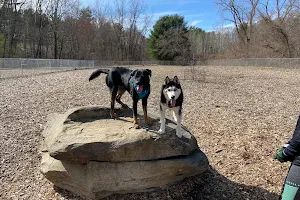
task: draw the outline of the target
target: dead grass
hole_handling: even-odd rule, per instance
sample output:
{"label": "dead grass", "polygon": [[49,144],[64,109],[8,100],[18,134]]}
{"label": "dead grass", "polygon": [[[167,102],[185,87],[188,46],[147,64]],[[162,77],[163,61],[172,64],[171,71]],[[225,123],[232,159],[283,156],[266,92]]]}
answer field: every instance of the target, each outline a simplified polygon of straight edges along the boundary
{"label": "dead grass", "polygon": [[74,68],[62,68],[55,67],[51,68],[29,69],[19,69],[21,68],[14,69],[10,69],[6,68],[2,69],[0,67],[0,80],[3,79],[18,78],[23,77],[27,77],[35,75],[48,74],[55,73],[59,72],[70,71],[74,70]]}
{"label": "dead grass", "polygon": [[[111,196],[106,200],[119,199],[204,199],[266,199],[270,200],[278,198],[284,178],[288,168],[288,163],[282,164],[273,160],[272,155],[280,145],[287,141],[294,129],[300,106],[300,70],[294,69],[251,67],[201,67],[197,68],[202,77],[201,81],[189,80],[184,75],[186,68],[170,66],[152,66],[152,89],[149,101],[149,112],[158,113],[160,87],[166,75],[171,76],[177,75],[181,80],[185,98],[183,114],[183,124],[189,128],[196,137],[199,145],[209,158],[211,169],[201,176],[192,177],[181,183],[171,187],[157,192],[136,194],[118,195]],[[0,180],[0,199],[81,199],[65,191],[56,188],[43,177],[39,170],[40,161],[39,146],[42,131],[45,124],[47,115],[54,112],[63,112],[72,107],[95,104],[109,106],[109,94],[104,82],[104,76],[88,83],[88,77],[93,70],[79,70],[70,72],[58,73],[21,78],[0,80]],[[132,103],[127,93],[124,97],[124,102]]]}

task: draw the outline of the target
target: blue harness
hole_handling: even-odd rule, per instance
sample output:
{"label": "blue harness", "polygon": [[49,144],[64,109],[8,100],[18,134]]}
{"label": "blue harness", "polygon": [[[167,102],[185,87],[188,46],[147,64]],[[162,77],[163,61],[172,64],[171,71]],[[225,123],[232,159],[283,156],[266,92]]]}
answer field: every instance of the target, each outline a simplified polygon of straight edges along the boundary
{"label": "blue harness", "polygon": [[142,99],[148,95],[150,90],[150,88],[147,89],[147,90],[140,92],[137,91],[137,84],[132,82],[134,81],[130,78],[129,82],[133,84],[134,88],[138,95],[138,99]]}

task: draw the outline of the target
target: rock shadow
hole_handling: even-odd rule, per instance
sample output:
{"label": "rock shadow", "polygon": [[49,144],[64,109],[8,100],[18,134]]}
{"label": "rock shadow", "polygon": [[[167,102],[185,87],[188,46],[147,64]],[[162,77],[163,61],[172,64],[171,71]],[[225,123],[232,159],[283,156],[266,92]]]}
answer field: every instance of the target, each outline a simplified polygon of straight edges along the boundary
{"label": "rock shadow", "polygon": [[[270,192],[262,188],[255,186],[251,186],[235,182],[228,179],[210,166],[208,170],[202,174],[192,177],[186,179],[180,183],[174,185],[167,188],[161,188],[159,191],[130,194],[117,194],[104,198],[104,200],[172,200],[255,200],[276,200],[281,198],[278,194]],[[67,191],[54,187],[55,191],[67,199],[74,199],[78,200],[83,198],[74,195]]]}
{"label": "rock shadow", "polygon": [[[92,106],[88,108],[84,108],[76,110],[70,113],[66,122],[66,123],[73,122],[77,122],[84,123],[96,121],[96,120],[109,119],[113,120],[110,116],[110,108],[106,107],[96,106]],[[140,128],[156,133],[159,129],[159,124],[160,126],[159,119],[160,121],[159,116],[155,115],[152,114],[148,115],[148,119],[152,122],[151,125],[146,124],[144,120],[144,116],[139,114],[136,117],[140,120],[139,121]],[[117,108],[113,111],[115,112],[117,116],[114,120],[117,120],[133,124],[133,111],[132,109],[128,107],[129,108]],[[166,123],[174,123],[174,122],[168,119],[167,119]],[[167,127],[167,132],[171,132],[173,130]],[[138,114],[139,113],[143,113],[142,111],[138,110]]]}

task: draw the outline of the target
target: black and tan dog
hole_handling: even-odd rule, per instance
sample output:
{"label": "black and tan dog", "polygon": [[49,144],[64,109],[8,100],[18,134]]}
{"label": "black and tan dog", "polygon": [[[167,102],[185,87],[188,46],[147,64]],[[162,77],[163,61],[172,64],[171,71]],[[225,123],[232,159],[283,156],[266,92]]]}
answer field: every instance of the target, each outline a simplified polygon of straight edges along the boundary
{"label": "black and tan dog", "polygon": [[112,119],[116,117],[115,111],[114,113],[115,101],[116,101],[124,107],[124,108],[129,107],[121,101],[122,95],[127,91],[130,93],[133,101],[133,109],[134,127],[139,128],[137,117],[137,104],[140,99],[142,99],[142,103],[144,115],[144,119],[147,124],[151,123],[150,122],[147,115],[147,102],[150,92],[150,84],[151,70],[147,69],[141,70],[133,70],[123,67],[117,67],[110,70],[104,69],[99,69],[94,72],[90,75],[89,80],[90,81],[97,77],[102,73],[107,74],[106,79],[106,84],[110,90],[111,96],[111,107],[110,114]]}

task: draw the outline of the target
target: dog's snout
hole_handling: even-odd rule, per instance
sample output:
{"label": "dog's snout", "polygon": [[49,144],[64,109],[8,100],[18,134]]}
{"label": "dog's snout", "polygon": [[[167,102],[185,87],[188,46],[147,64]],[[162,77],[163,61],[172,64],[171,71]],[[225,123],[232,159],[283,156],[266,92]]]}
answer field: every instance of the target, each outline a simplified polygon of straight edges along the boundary
{"label": "dog's snout", "polygon": [[171,99],[175,99],[175,98],[174,94],[172,97],[171,95]]}

